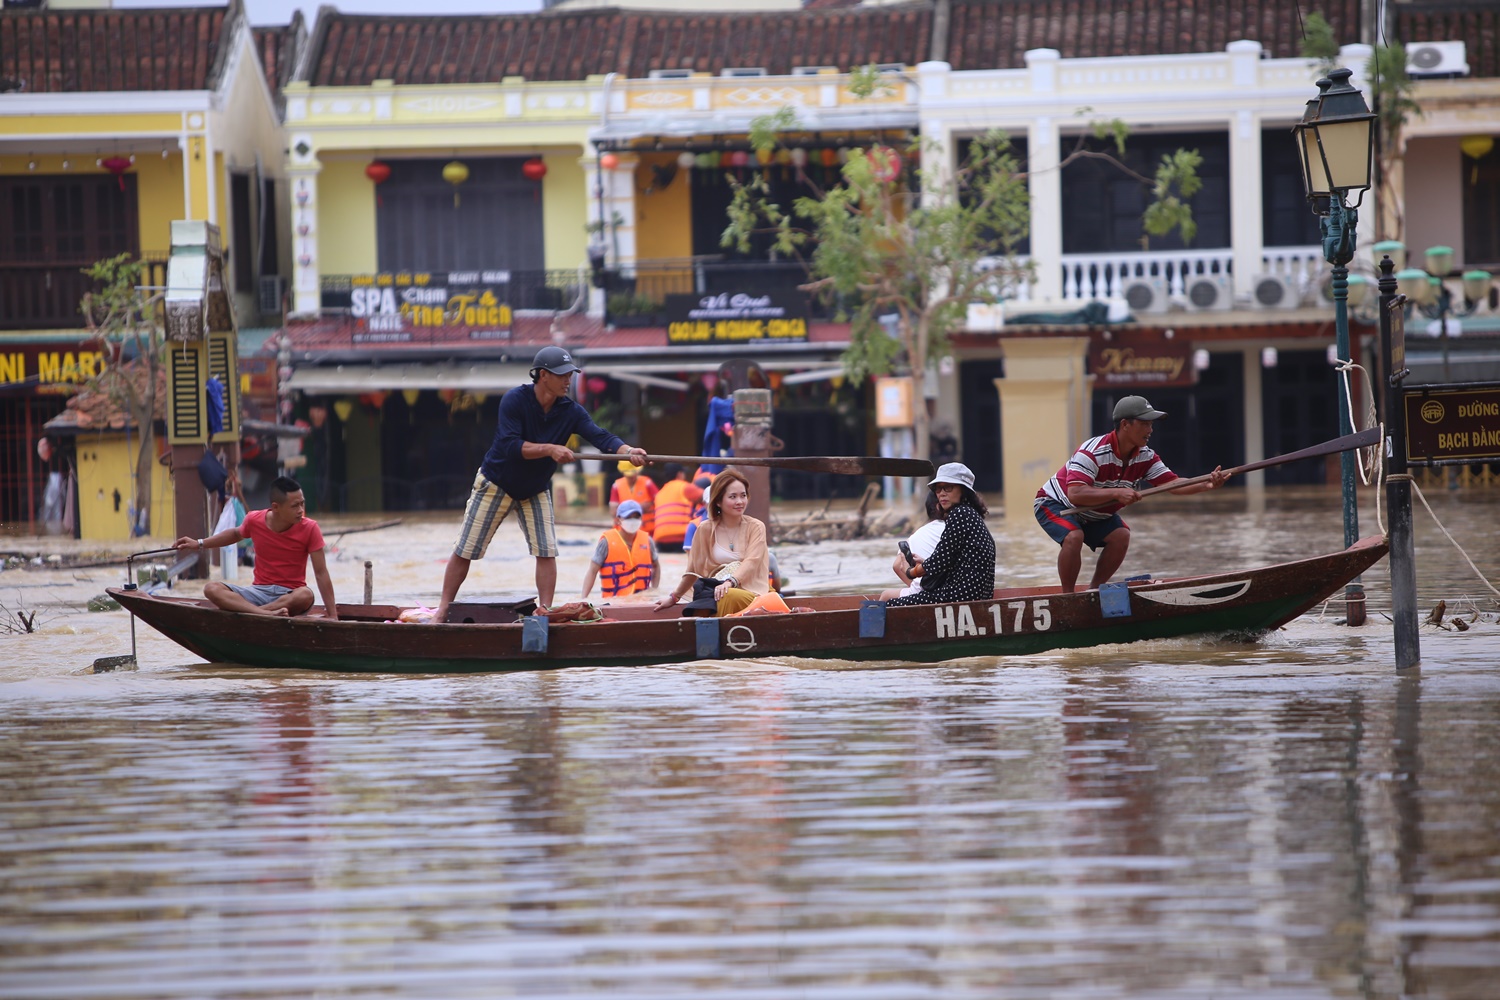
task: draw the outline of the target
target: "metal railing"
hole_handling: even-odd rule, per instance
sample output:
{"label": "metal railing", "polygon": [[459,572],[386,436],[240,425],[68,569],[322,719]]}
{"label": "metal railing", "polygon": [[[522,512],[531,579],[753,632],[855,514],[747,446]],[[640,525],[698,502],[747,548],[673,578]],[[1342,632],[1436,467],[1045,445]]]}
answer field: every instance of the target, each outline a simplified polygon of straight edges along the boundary
{"label": "metal railing", "polygon": [[668,295],[708,295],[722,293],[774,294],[785,300],[800,298],[805,302],[809,319],[830,320],[853,309],[851,303],[808,293],[800,288],[811,280],[804,264],[790,261],[726,261],[718,257],[644,260],[601,270],[600,282],[606,294],[606,320],[616,325],[665,325],[664,304]]}

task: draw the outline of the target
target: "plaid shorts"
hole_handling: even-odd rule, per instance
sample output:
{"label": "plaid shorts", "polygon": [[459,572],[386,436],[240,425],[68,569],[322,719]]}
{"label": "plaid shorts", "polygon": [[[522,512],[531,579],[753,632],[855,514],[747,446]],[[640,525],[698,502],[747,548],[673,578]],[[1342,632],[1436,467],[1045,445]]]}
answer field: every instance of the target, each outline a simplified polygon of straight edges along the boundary
{"label": "plaid shorts", "polygon": [[278,585],[238,585],[230,583],[224,585],[252,604],[258,606],[264,606],[291,592],[290,588]]}
{"label": "plaid shorts", "polygon": [[519,511],[520,525],[531,555],[540,558],[555,558],[558,553],[555,531],[553,499],[551,489],[519,501],[510,497],[480,472],[476,476],[466,508],[462,527],[454,554],[470,560],[483,558],[490,542],[501,524],[513,509]]}

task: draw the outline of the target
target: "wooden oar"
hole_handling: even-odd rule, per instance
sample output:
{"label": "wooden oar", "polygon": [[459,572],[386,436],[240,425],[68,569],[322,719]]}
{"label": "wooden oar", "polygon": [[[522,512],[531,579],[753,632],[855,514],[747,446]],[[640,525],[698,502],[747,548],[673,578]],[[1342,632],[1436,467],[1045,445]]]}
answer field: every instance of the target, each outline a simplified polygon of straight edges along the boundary
{"label": "wooden oar", "polygon": [[[1373,427],[1365,430],[1321,443],[1307,448],[1225,470],[1232,476],[1295,461],[1348,451],[1376,444],[1380,439],[1380,428]],[[1183,487],[1207,481],[1212,478],[1212,473],[1191,478],[1174,480],[1170,483],[1140,491],[1137,497],[1142,498],[1155,494],[1174,491]],[[1106,505],[1112,501],[1099,504],[1069,508],[1063,513],[1071,513]]]}
{"label": "wooden oar", "polygon": [[929,478],[935,474],[934,466],[927,460],[860,456],[755,457],[724,457],[651,455],[645,461],[655,464],[674,462],[687,466],[709,464],[781,468],[807,472],[849,475],[893,476]]}

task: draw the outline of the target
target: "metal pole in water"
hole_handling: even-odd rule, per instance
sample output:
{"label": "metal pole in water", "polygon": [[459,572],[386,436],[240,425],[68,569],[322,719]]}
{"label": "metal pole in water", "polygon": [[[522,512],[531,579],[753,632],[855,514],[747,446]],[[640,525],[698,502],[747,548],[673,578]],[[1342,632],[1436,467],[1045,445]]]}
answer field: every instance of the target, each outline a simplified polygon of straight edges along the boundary
{"label": "metal pole in water", "polygon": [[1386,255],[1379,265],[1380,314],[1379,325],[1382,367],[1386,375],[1384,398],[1385,422],[1384,458],[1386,471],[1385,485],[1390,524],[1388,538],[1396,669],[1400,672],[1420,665],[1420,647],[1415,575],[1411,490],[1412,482],[1407,463],[1405,408],[1401,384],[1408,373],[1404,363],[1404,296],[1398,296],[1393,261]]}
{"label": "metal pole in water", "polygon": [[363,602],[367,606],[373,603],[373,576],[372,563],[369,559],[364,562],[364,579]]}

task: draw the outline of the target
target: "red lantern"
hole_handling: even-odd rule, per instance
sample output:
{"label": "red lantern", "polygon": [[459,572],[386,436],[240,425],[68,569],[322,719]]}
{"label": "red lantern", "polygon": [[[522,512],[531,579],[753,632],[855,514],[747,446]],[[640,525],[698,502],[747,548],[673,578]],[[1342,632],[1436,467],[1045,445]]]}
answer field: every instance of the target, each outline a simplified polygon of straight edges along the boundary
{"label": "red lantern", "polygon": [[377,187],[377,205],[383,205],[383,201],[378,191],[378,186],[388,179],[392,173],[389,165],[380,161],[373,161],[365,167],[365,174]]}
{"label": "red lantern", "polygon": [[601,167],[606,170],[613,170],[619,166],[619,158],[614,152],[608,152],[600,156],[599,162]]}
{"label": "red lantern", "polygon": [[547,172],[547,167],[543,159],[538,157],[526,160],[522,165],[522,172],[525,177],[530,180],[539,182],[543,179]]}
{"label": "red lantern", "polygon": [[125,191],[123,176],[124,172],[133,164],[130,158],[113,156],[100,160],[100,166],[111,173],[116,175],[120,191]]}
{"label": "red lantern", "polygon": [[587,389],[592,394],[597,394],[601,393],[606,389],[607,385],[605,378],[598,376],[590,376],[587,380]]}
{"label": "red lantern", "polygon": [[873,146],[868,154],[874,178],[883,183],[888,183],[896,179],[901,170],[901,162],[899,154],[893,148],[878,146]]}

